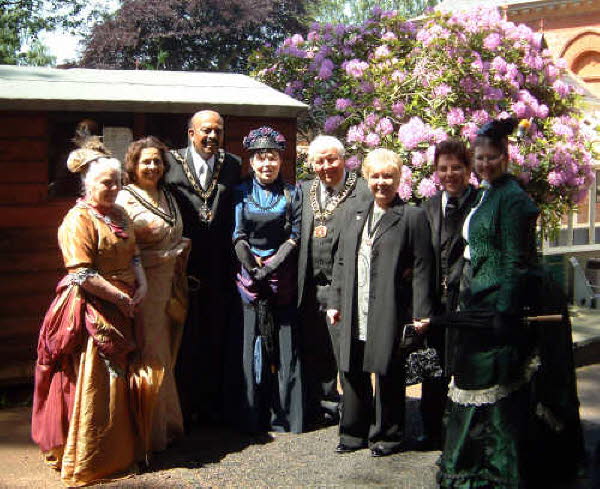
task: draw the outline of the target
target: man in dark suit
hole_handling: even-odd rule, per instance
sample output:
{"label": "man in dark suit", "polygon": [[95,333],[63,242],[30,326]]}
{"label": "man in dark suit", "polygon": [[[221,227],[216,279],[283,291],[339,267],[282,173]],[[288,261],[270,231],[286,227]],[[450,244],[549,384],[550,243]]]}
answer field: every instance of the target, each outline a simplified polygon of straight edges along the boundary
{"label": "man in dark suit", "polygon": [[236,310],[234,306],[238,301],[235,289],[234,254],[232,244],[233,218],[233,187],[239,183],[241,166],[239,157],[223,152],[223,119],[217,112],[206,110],[195,113],[190,120],[188,128],[189,144],[186,148],[171,151],[171,167],[166,176],[166,183],[175,196],[184,221],[184,235],[192,240],[192,247],[188,265],[190,292],[190,304],[180,352],[176,369],[176,373],[187,429],[193,417],[211,421],[220,420],[223,412],[225,355],[225,342],[229,326],[236,320],[232,316]]}
{"label": "man in dark suit", "polygon": [[358,195],[369,194],[365,181],[354,173],[345,169],[345,153],[343,145],[338,139],[330,136],[319,136],[309,145],[308,160],[316,175],[315,179],[301,182],[303,197],[301,236],[298,265],[298,303],[301,326],[303,381],[305,385],[305,426],[315,426],[325,422],[336,423],[338,419],[339,394],[337,388],[337,365],[336,361],[337,329],[329,328],[326,318],[326,309],[332,276],[333,260],[337,248],[342,210]]}
{"label": "man in dark suit", "polygon": [[[447,140],[436,145],[434,157],[434,165],[443,189],[423,204],[430,225],[432,243],[435,260],[435,282],[436,294],[435,315],[456,310],[458,306],[460,282],[463,266],[463,255],[465,244],[462,235],[462,229],[465,218],[475,203],[479,192],[468,183],[471,172],[471,161],[465,146],[461,141]],[[420,448],[426,450],[440,449],[442,437],[442,419],[446,402],[449,377],[425,378],[422,385],[422,395],[420,407],[424,429],[424,434],[419,441]],[[439,329],[430,329],[427,339],[429,346],[435,347],[445,365],[444,372],[448,371],[448,365],[452,360],[452,352],[447,351],[446,335],[453,334],[451,330]]]}

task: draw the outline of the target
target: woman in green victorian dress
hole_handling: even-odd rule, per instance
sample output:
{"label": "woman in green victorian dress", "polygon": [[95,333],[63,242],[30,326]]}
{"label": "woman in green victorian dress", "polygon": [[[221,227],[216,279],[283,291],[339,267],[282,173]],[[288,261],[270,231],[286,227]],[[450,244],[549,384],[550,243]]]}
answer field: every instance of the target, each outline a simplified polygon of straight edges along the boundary
{"label": "woman in green victorian dress", "polygon": [[[473,148],[475,169],[482,182],[479,200],[464,221],[463,235],[467,243],[460,287],[460,311],[432,319],[428,327],[455,327],[451,349],[453,357],[446,413],[446,429],[443,452],[439,462],[438,482],[442,488],[463,489],[491,488],[510,489],[559,487],[560,482],[576,474],[582,459],[583,449],[573,362],[571,331],[566,300],[559,286],[548,277],[537,263],[535,225],[539,210],[514,177],[508,174],[508,136],[515,129],[516,121],[508,119],[489,122],[479,130]],[[537,316],[538,322],[523,321],[524,316]],[[427,322],[416,325],[420,330]]]}
{"label": "woman in green victorian dress", "polygon": [[444,448],[439,464],[438,482],[442,488],[523,488],[525,444],[529,413],[531,378],[539,366],[539,357],[534,353],[533,342],[522,321],[524,302],[536,261],[535,223],[539,212],[535,204],[512,176],[507,173],[508,159],[508,136],[515,128],[514,120],[498,120],[487,124],[480,129],[473,146],[475,169],[483,183],[479,202],[466,218],[463,233],[467,243],[465,251],[465,268],[461,282],[461,309],[463,316],[484,318],[469,325],[457,328],[454,368],[449,387]]}

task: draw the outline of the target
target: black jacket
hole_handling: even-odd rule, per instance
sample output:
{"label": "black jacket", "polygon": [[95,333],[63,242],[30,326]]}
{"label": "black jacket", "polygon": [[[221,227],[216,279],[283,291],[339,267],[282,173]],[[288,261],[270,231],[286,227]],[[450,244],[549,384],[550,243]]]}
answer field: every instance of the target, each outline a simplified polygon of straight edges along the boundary
{"label": "black jacket", "polygon": [[[363,371],[386,375],[394,355],[398,354],[398,347],[403,325],[414,318],[430,317],[432,310],[432,274],[434,265],[429,227],[424,210],[403,203],[398,197],[382,218],[376,231],[372,250],[370,284],[368,331],[364,354]],[[335,261],[329,309],[337,309],[341,312],[340,333],[340,370],[347,372],[350,368],[350,349],[357,322],[357,256],[362,232],[374,200],[370,197],[366,199],[357,199],[344,211],[345,222],[340,233],[339,246]]]}
{"label": "black jacket", "polygon": [[[184,229],[183,234],[192,240],[192,247],[187,272],[204,281],[212,282],[210,286],[218,286],[227,274],[232,281],[234,258],[231,239],[234,219],[233,189],[240,181],[241,162],[237,156],[225,153],[224,163],[218,178],[217,188],[208,204],[214,216],[209,223],[202,222],[198,214],[202,201],[187,176],[180,159],[169,154],[170,168],[166,176],[166,185],[174,194],[183,217]],[[193,177],[200,186],[195,174],[191,155],[188,148],[176,150],[182,160],[188,163]]]}
{"label": "black jacket", "polygon": [[[455,310],[458,303],[458,298],[460,282],[464,261],[463,255],[465,244],[462,234],[462,225],[466,217],[478,200],[478,191],[471,185],[459,207],[459,223],[457,231],[450,239],[448,245],[447,285],[448,295],[448,310]],[[421,207],[425,210],[431,231],[431,239],[435,261],[434,280],[436,303],[436,313],[442,313],[440,299],[443,292],[442,287],[441,240],[441,232],[443,223],[442,204],[442,191],[438,193],[423,203]]]}
{"label": "black jacket", "polygon": [[[303,199],[301,227],[301,237],[298,262],[298,306],[300,307],[303,301],[308,279],[312,276],[312,265],[310,257],[310,249],[312,236],[314,229],[314,214],[311,206],[310,197],[310,189],[313,184],[314,180],[308,180],[298,183],[302,191]],[[351,206],[356,197],[363,198],[367,198],[370,194],[366,181],[359,177],[354,188],[350,192],[345,200],[340,204],[340,208],[336,210],[332,218],[336,221],[338,230],[342,221],[344,209]],[[339,238],[339,233],[336,233],[333,237],[331,261],[333,262],[338,246]]]}

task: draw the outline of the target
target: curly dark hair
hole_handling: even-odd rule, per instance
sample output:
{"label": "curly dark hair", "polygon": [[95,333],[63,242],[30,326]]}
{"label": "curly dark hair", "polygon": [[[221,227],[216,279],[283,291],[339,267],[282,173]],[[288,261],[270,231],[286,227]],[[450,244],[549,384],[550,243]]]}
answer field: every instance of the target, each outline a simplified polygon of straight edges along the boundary
{"label": "curly dark hair", "polygon": [[465,144],[461,140],[455,139],[448,139],[437,144],[435,148],[434,159],[434,168],[437,168],[439,157],[442,155],[453,155],[469,170],[472,166],[471,155]]}
{"label": "curly dark hair", "polygon": [[153,136],[148,136],[133,142],[129,146],[124,161],[124,168],[128,178],[129,183],[136,183],[136,172],[142,149],[155,148],[159,150],[164,166],[164,173],[158,183],[159,188],[163,185],[165,176],[170,167],[167,157],[168,147],[160,140]]}

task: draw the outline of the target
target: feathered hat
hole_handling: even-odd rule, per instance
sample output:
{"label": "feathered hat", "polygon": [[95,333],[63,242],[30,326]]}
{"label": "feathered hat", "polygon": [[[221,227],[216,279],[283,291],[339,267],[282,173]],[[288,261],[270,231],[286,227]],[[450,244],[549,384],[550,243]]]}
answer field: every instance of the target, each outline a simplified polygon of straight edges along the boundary
{"label": "feathered hat", "polygon": [[270,149],[276,149],[282,151],[285,149],[285,144],[286,142],[284,136],[280,133],[272,128],[267,126],[265,126],[252,130],[243,140],[243,147],[249,151],[256,151]]}
{"label": "feathered hat", "polygon": [[490,121],[484,124],[477,132],[477,136],[487,137],[496,140],[501,140],[507,137],[514,132],[515,128],[519,125],[517,119],[511,118],[507,118],[505,119],[499,119]]}
{"label": "feathered hat", "polygon": [[70,152],[67,162],[67,166],[70,171],[74,173],[80,173],[92,162],[100,158],[111,157],[111,153],[103,144],[99,136],[89,136],[84,139],[76,139],[76,143],[81,147]]}

